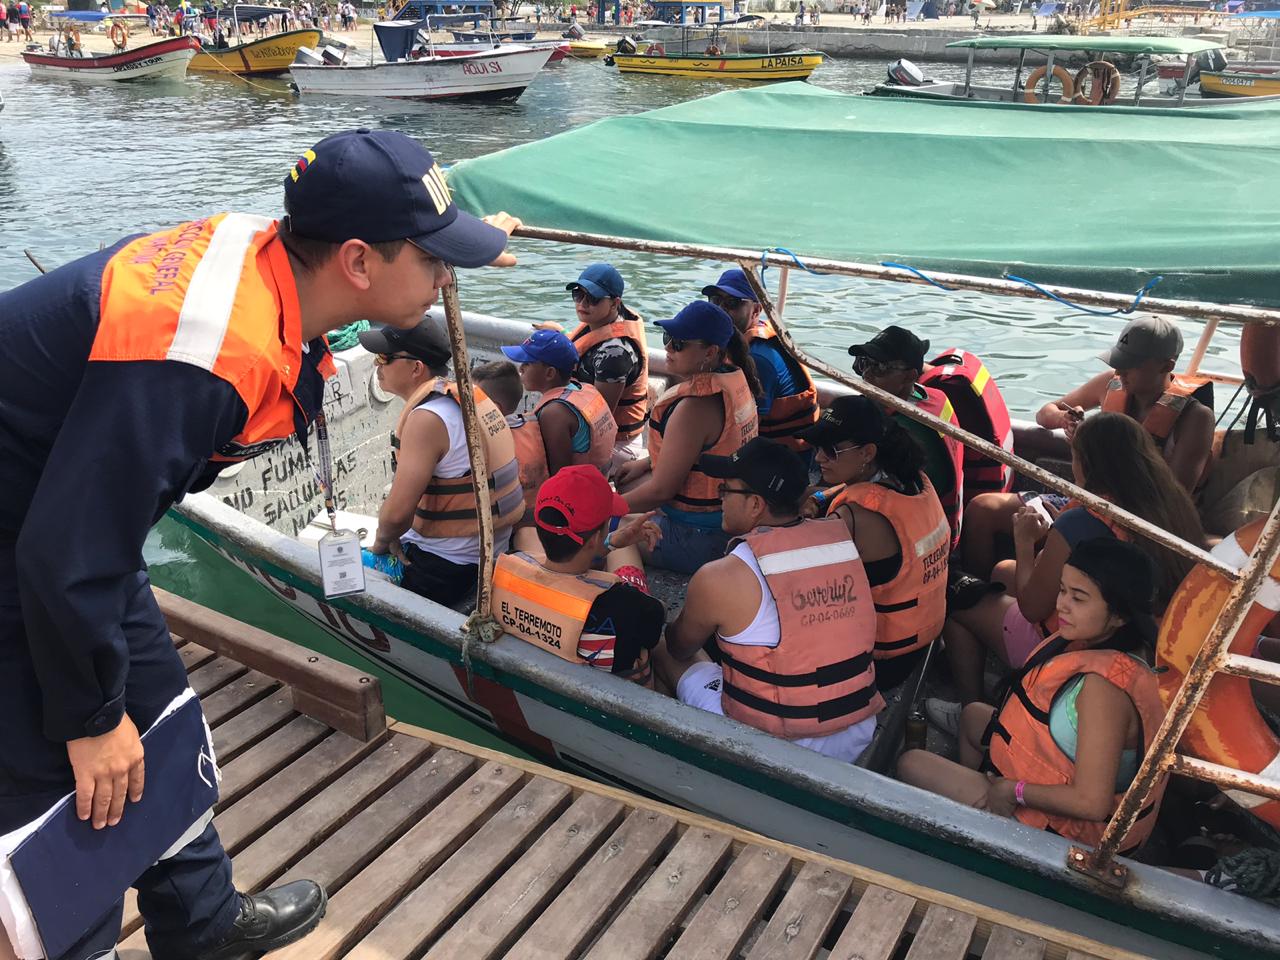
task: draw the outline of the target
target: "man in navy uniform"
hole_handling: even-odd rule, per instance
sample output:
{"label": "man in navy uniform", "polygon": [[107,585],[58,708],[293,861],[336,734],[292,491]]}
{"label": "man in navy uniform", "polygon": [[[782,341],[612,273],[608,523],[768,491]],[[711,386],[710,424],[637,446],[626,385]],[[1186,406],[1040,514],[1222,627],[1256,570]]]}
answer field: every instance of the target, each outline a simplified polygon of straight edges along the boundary
{"label": "man in navy uniform", "polygon": [[[360,318],[406,330],[417,324],[451,277],[450,267],[515,263],[504,247],[517,221],[501,213],[487,224],[458,211],[429,152],[401,133],[361,130],[328,137],[302,156],[284,181],[286,216],[280,221],[232,213],[125,240],[0,295],[0,626],[0,836],[29,822],[73,790],[78,817],[99,830],[117,825],[146,788],[141,735],[188,682],[151,590],[141,553],[147,532],[175,501],[210,484],[220,470],[296,435],[303,439],[322,402],[324,380],[334,369],[323,334]],[[233,889],[230,863],[212,825],[176,854],[153,865],[134,883],[155,960],[211,960],[272,950],[306,935],[324,915],[325,895],[315,883],[302,880],[250,897]],[[118,904],[56,960],[110,956],[121,926]]]}

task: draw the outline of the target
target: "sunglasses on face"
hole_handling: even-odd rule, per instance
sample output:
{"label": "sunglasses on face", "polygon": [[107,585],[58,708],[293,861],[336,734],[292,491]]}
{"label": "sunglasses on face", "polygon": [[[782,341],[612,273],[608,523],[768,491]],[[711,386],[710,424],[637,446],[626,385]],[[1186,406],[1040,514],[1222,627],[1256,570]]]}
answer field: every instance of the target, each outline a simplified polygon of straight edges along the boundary
{"label": "sunglasses on face", "polygon": [[396,360],[416,360],[417,358],[408,355],[400,354],[376,354],[374,360],[375,364],[379,366],[385,366]]}
{"label": "sunglasses on face", "polygon": [[882,376],[911,369],[906,364],[888,361],[880,361],[864,356],[859,356],[854,359],[853,370],[860,376]]}
{"label": "sunglasses on face", "polygon": [[580,303],[589,306],[594,306],[600,302],[603,298],[593,296],[584,289],[580,287],[575,287],[571,292],[572,298],[575,303]]}
{"label": "sunglasses on face", "polygon": [[663,337],[663,346],[675,354],[681,352],[690,345],[703,342],[690,339],[678,339],[672,338],[668,332],[664,330],[662,335]]}
{"label": "sunglasses on face", "polygon": [[713,292],[707,295],[708,301],[713,304],[719,306],[727,311],[732,311],[741,307],[746,301],[743,299],[730,296],[717,292]]}
{"label": "sunglasses on face", "polygon": [[746,496],[750,495],[754,495],[754,491],[744,488],[733,488],[725,483],[720,483],[718,489],[719,497],[722,499],[729,495],[734,494],[742,495]]}
{"label": "sunglasses on face", "polygon": [[854,443],[847,444],[849,445],[839,447],[832,445],[819,445],[817,449],[827,460],[836,460],[844,453],[864,446],[866,444]]}

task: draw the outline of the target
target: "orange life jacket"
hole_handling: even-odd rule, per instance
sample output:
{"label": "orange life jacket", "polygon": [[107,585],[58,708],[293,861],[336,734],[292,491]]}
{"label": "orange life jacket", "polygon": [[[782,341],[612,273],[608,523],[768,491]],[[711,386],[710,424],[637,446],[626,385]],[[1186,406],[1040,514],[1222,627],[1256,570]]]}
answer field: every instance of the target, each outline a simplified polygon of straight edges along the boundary
{"label": "orange life jacket", "polygon": [[[938,433],[945,446],[953,477],[952,489],[943,494],[937,494],[951,530],[951,550],[958,548],[961,531],[964,497],[964,446],[958,441]],[[959,420],[947,395],[938,388],[921,386],[926,398],[914,400],[918,406],[946,422],[959,426]]]}
{"label": "orange life jacket", "polygon": [[[794,435],[799,431],[817,422],[820,412],[816,387],[807,369],[783,351],[782,356],[793,376],[805,386],[798,393],[774,398],[768,414],[760,416],[759,435],[779,442],[798,452],[809,450],[809,445]],[[761,315],[750,334],[751,340],[777,341],[777,333],[765,316]]]}
{"label": "orange life jacket", "polygon": [[535,416],[515,414],[506,418],[512,433],[516,458],[519,465],[519,476],[527,511],[532,512],[535,508],[537,493],[542,483],[549,479],[549,470],[539,422]]}
{"label": "orange life jacket", "polygon": [[574,380],[569,385],[542,393],[535,412],[541,412],[549,403],[560,402],[568,405],[580,414],[590,430],[591,440],[588,451],[581,454],[575,452],[573,459],[574,464],[591,464],[607,475],[613,452],[617,429],[615,421],[606,401],[593,385]]}
{"label": "orange life jacket", "polygon": [[[1204,377],[1173,375],[1163,394],[1150,409],[1142,421],[1142,425],[1162,449],[1182,412],[1191,405],[1196,393],[1212,382]],[[1128,414],[1130,398],[1118,375],[1110,380],[1101,405],[1102,411]]]}
{"label": "orange life jacket", "polygon": [[910,653],[932,642],[941,632],[946,615],[946,591],[950,545],[950,531],[938,497],[926,476],[923,490],[914,496],[904,494],[878,483],[867,482],[847,486],[831,499],[829,511],[845,503],[852,503],[883,516],[892,526],[900,545],[901,561],[897,575],[887,583],[870,587],[876,615],[876,659],[886,659]]}
{"label": "orange life jacket", "polygon": [[833,734],[879,712],[885,704],[875,685],[874,658],[875,616],[865,570],[843,522],[833,517],[774,528],[763,527],[743,537],[756,560],[779,614],[780,636],[776,647],[720,643],[724,676],[721,701],[726,715],[776,736],[792,739]]}
{"label": "orange life jacket", "polygon": [[[655,402],[649,426],[647,443],[650,457],[655,468],[659,461],[667,419],[677,402],[685,398],[719,395],[723,403],[724,421],[722,432],[716,441],[701,453],[722,456],[731,455],[756,436],[758,431],[758,415],[756,403],[742,371],[735,367],[727,367],[715,372],[697,374],[667,389]],[[671,504],[674,508],[688,512],[716,512],[722,509],[719,487],[720,481],[700,472],[696,461]]]}
{"label": "orange life jacket", "polygon": [[652,674],[648,651],[642,650],[633,668],[621,672],[613,671],[615,638],[583,634],[591,607],[598,596],[621,580],[615,574],[595,570],[576,576],[549,571],[526,553],[499,555],[493,578],[493,605],[505,630],[569,662],[586,663],[645,686],[651,686]]}
{"label": "orange life jacket", "polygon": [[[1014,446],[1014,439],[1010,415],[999,389],[982,360],[968,351],[953,347],[928,362],[934,368],[921,374],[920,383],[946,393],[962,427],[1012,454]],[[1015,474],[1011,468],[972,449],[964,447],[964,504],[981,493],[1010,491]]]}
{"label": "orange life jacket", "polygon": [[649,417],[648,374],[648,358],[643,320],[638,314],[622,305],[617,320],[602,327],[592,328],[582,323],[569,335],[581,356],[593,347],[610,339],[621,338],[630,340],[638,353],[641,364],[641,373],[634,383],[626,385],[613,412],[617,426],[617,441],[622,442],[630,440],[639,434]]}
{"label": "orange life jacket", "polygon": [[[1138,710],[1144,755],[1149,748],[1165,714],[1155,672],[1134,657],[1114,650],[1083,649],[1064,652],[1045,660],[1047,644],[1059,642],[1055,636],[1036,649],[1028,661],[1031,666],[1015,675],[1010,691],[988,729],[989,740],[984,766],[1006,779],[1041,785],[1064,785],[1072,782],[1076,766],[1055,743],[1049,728],[1050,709],[1056,696],[1070,681],[1083,674],[1098,674],[1125,692]],[[1096,847],[1107,823],[1075,819],[1020,806],[1014,811],[1018,821]],[[1152,830],[1167,778],[1161,778],[1136,822],[1121,843],[1120,851],[1131,851],[1142,845]],[[1116,794],[1112,806],[1113,813],[1123,794]]]}
{"label": "orange life jacket", "polygon": [[[522,516],[525,508],[512,434],[502,413],[479,387],[473,387],[478,419],[483,435],[495,531],[511,528]],[[468,537],[479,535],[476,487],[469,471],[465,475],[453,478],[432,477],[419,502],[412,525],[413,530],[425,538]],[[445,395],[458,402],[459,394],[456,382],[438,378],[419,387],[407,401],[392,436],[393,468],[397,459],[401,436],[408,418],[419,405],[433,395]]]}
{"label": "orange life jacket", "polygon": [[[111,256],[102,273],[99,324],[89,357],[91,361],[177,361],[204,368],[233,386],[249,412],[243,430],[210,459],[219,462],[237,462],[256,456],[298,432],[298,413],[305,419],[315,411],[303,411],[293,392],[303,368],[301,316],[292,269],[272,219],[229,212],[133,240]],[[327,379],[337,371],[328,353],[318,362],[319,373]]]}

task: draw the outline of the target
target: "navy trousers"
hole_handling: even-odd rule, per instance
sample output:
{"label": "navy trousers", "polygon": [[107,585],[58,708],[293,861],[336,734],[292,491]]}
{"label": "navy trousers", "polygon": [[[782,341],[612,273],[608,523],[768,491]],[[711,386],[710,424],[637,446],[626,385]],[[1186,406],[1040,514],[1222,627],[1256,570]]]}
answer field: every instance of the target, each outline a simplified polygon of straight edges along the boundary
{"label": "navy trousers", "polygon": [[[74,790],[74,778],[64,744],[46,739],[42,727],[41,694],[30,658],[17,588],[12,545],[0,545],[0,731],[0,835],[34,819],[61,797]],[[175,856],[152,865],[135,883],[149,947],[156,960],[192,960],[228,932],[237,914],[238,902],[233,886],[231,865],[212,825]],[[139,571],[127,602],[124,626],[130,653],[125,700],[127,712],[140,732],[146,730],[187,683],[184,667],[175,650],[144,571]],[[93,960],[110,955],[119,934],[123,900],[86,933],[76,947],[54,960]]]}

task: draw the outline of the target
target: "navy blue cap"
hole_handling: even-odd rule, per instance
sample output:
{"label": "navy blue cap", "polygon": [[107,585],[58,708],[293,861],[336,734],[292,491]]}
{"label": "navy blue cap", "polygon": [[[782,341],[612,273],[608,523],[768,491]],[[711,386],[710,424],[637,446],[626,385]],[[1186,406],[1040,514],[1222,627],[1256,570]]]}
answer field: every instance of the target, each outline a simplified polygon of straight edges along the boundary
{"label": "navy blue cap", "polygon": [[458,209],[430,152],[412,138],[395,131],[359,129],[332,135],[322,140],[301,156],[284,181],[288,230],[304,237],[335,244],[356,238],[368,243],[408,240],[435,257],[458,267],[479,267],[493,262],[505,249],[508,240],[506,232]]}
{"label": "navy blue cap", "polygon": [[696,301],[684,307],[673,319],[657,321],[657,325],[665,330],[673,339],[686,340],[701,340],[724,348],[728,344],[735,330],[732,318],[720,307],[705,301]]}
{"label": "navy blue cap", "polygon": [[506,346],[501,347],[502,352],[511,360],[518,363],[540,362],[564,372],[570,372],[578,365],[579,355],[576,348],[566,335],[558,331],[548,330],[538,330],[519,346],[510,347]]}
{"label": "navy blue cap", "polygon": [[583,270],[576,281],[566,284],[566,291],[581,287],[594,298],[621,298],[626,286],[621,275],[611,264],[601,262],[591,264]]}
{"label": "navy blue cap", "polygon": [[705,297],[717,291],[742,300],[757,302],[757,298],[750,286],[743,270],[739,268],[723,271],[716,284],[703,287],[701,292]]}

